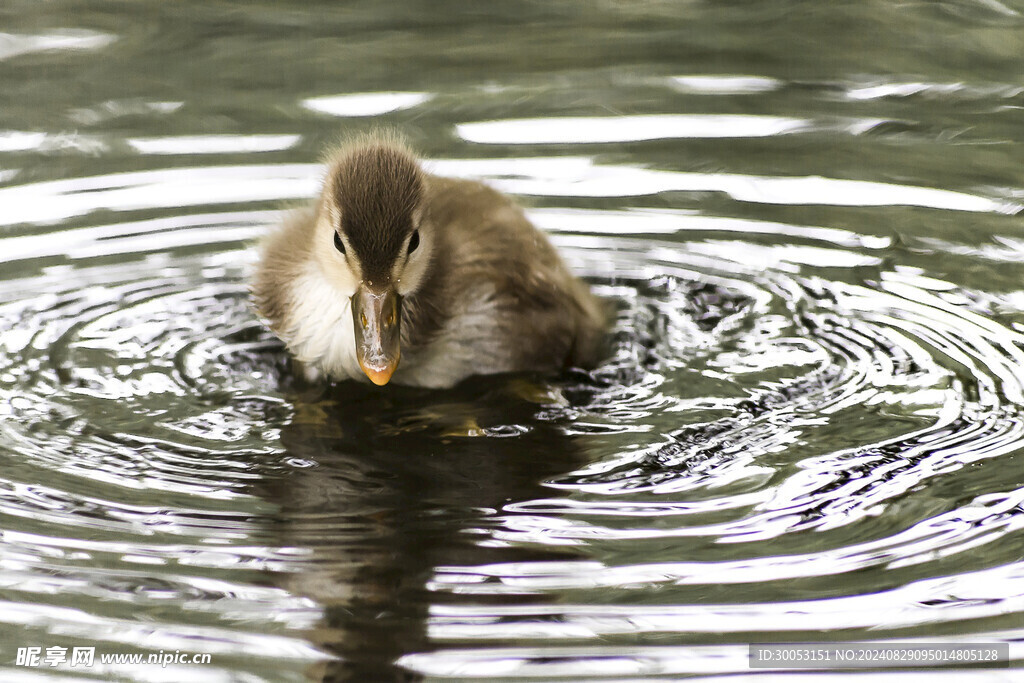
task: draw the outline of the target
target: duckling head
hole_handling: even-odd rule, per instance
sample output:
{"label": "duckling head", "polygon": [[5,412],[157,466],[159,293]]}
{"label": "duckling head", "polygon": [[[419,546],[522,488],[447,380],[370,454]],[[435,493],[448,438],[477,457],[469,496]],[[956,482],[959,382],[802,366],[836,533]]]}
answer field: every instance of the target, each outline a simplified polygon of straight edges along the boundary
{"label": "duckling head", "polygon": [[425,279],[433,241],[431,232],[423,222],[425,198],[424,175],[415,157],[400,142],[380,136],[361,140],[342,148],[329,162],[315,225],[315,245],[313,251],[324,272],[340,291],[351,300],[356,357],[363,372],[377,385],[385,385],[398,367],[401,355],[400,332],[403,298],[415,292]]}

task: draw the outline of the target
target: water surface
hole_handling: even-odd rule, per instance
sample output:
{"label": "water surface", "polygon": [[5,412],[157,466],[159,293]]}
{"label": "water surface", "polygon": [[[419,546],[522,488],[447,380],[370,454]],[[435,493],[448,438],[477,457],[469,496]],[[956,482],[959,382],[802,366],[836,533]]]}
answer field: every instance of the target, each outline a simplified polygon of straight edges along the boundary
{"label": "water surface", "polygon": [[[1024,656],[1024,260],[1022,146],[1024,4],[1013,2],[878,3],[421,3],[14,1],[0,9],[0,638],[3,680],[197,681],[670,679],[676,677],[786,680],[791,674],[748,669],[747,642],[872,641],[1008,642],[1015,668]],[[520,198],[572,265],[617,310],[608,360],[592,372],[474,379],[448,392],[299,383],[282,348],[252,311],[247,290],[256,239],[319,187],[321,150],[341,135],[384,124],[399,127],[439,174],[481,179]],[[209,653],[211,664],[16,665],[17,647],[95,647],[97,653]],[[905,679],[1012,680],[1020,671],[952,669]]]}

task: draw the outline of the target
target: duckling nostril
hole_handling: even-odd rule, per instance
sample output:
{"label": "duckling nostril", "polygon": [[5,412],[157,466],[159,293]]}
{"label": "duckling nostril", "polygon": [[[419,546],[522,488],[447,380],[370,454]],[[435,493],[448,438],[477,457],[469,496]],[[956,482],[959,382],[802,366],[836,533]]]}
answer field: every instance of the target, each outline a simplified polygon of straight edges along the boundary
{"label": "duckling nostril", "polygon": [[360,321],[363,328],[366,329],[368,326],[368,322],[365,313],[361,313],[360,316]]}

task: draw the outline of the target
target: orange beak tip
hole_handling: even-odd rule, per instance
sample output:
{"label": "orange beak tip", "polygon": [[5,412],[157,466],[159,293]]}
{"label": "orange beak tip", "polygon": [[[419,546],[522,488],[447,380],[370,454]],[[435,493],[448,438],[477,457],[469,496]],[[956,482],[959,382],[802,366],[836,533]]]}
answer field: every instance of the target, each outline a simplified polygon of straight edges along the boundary
{"label": "orange beak tip", "polygon": [[389,382],[391,373],[385,371],[383,372],[378,372],[370,370],[366,372],[366,374],[372,382],[378,386],[384,386]]}
{"label": "orange beak tip", "polygon": [[397,363],[390,365],[386,365],[380,368],[376,368],[365,364],[361,364],[361,368],[366,376],[377,386],[383,386],[388,384],[394,372],[397,367]]}

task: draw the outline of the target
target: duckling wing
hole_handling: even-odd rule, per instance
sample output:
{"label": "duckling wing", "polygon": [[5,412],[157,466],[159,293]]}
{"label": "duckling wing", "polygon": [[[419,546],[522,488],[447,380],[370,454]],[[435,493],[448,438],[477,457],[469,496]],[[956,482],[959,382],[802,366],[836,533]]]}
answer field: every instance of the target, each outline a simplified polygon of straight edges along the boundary
{"label": "duckling wing", "polygon": [[602,306],[586,285],[573,275],[546,236],[530,223],[520,207],[503,195],[481,183],[442,179],[434,187],[436,200],[431,203],[431,214],[447,241],[438,270],[448,274],[444,288],[449,301],[475,301],[480,313],[486,310],[494,322],[491,328],[481,331],[480,345],[489,349],[489,361],[497,366],[492,372],[527,370],[558,370],[568,366],[589,366],[597,363],[605,318]]}

